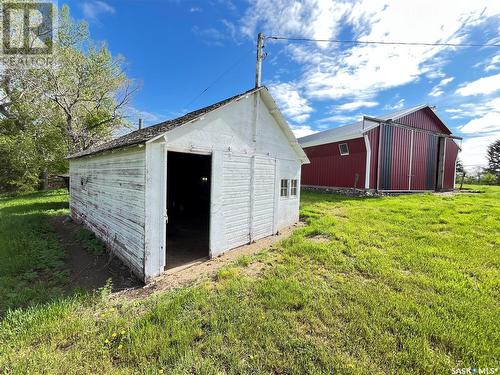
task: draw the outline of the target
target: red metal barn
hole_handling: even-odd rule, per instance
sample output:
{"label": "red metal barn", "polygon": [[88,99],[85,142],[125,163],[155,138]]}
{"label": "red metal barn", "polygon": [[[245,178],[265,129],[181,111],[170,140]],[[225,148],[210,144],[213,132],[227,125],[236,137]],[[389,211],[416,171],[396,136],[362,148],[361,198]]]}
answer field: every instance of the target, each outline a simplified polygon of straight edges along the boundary
{"label": "red metal barn", "polygon": [[429,105],[422,105],[375,118],[365,116],[361,122],[336,128],[304,137],[299,140],[311,163],[302,167],[302,185],[306,187],[357,188],[369,190],[402,192],[407,191],[432,191],[453,190],[455,182],[455,171],[457,156],[460,149],[457,143],[458,137],[451,136],[451,132]]}

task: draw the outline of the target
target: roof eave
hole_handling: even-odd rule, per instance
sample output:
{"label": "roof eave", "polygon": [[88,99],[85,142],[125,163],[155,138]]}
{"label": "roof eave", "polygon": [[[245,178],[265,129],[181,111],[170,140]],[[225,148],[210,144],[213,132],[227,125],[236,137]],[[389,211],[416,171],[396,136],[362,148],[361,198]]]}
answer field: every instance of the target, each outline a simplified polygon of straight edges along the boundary
{"label": "roof eave", "polygon": [[101,154],[109,152],[114,152],[118,150],[131,148],[134,147],[140,147],[146,144],[146,141],[136,141],[138,142],[133,142],[125,145],[121,145],[114,147],[107,148],[103,150],[97,150],[93,152],[85,153],[80,155],[80,153],[73,154],[65,157],[65,160],[74,160],[98,154]]}

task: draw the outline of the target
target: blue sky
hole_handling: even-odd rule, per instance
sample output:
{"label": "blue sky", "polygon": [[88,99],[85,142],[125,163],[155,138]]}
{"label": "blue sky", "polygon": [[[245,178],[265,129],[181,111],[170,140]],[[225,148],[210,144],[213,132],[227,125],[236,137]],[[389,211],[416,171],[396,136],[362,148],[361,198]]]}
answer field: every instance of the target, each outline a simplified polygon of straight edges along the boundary
{"label": "blue sky", "polygon": [[[360,1],[306,0],[300,1],[266,0],[241,1],[223,0],[192,1],[184,0],[99,0],[67,1],[75,18],[88,20],[93,40],[106,41],[112,52],[125,56],[127,76],[140,82],[141,88],[134,98],[129,114],[132,121],[142,116],[147,126],[250,89],[254,84],[256,34],[261,30],[264,34],[323,39],[339,39],[471,43],[500,43],[500,1],[447,1],[364,0]],[[270,90],[295,132],[299,136],[353,122],[365,114],[376,115],[423,103],[435,105],[440,116],[457,135],[464,137],[462,159],[469,166],[484,164],[486,145],[500,137],[500,48],[473,48],[340,45],[324,43],[293,43],[267,40],[265,50],[268,54],[263,66],[263,82]],[[210,90],[198,97],[199,93],[209,86]]]}

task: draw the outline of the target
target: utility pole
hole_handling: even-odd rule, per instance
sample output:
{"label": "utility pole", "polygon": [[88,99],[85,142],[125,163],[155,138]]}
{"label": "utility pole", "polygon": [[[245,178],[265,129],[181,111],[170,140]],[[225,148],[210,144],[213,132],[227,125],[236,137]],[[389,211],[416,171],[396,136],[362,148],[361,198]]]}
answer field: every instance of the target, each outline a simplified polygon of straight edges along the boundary
{"label": "utility pole", "polygon": [[263,59],[264,55],[263,51],[264,45],[264,36],[261,32],[258,34],[257,47],[256,69],[256,80],[255,87],[257,88],[261,86],[262,64]]}

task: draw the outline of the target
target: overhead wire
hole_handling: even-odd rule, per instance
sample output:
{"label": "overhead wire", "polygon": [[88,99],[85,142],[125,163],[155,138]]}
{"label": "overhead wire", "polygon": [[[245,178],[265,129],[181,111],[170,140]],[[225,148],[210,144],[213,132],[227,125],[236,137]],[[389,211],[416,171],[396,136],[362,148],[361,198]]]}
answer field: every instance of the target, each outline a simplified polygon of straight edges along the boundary
{"label": "overhead wire", "polygon": [[[265,36],[264,40],[282,40],[300,42],[321,42],[341,44],[375,45],[388,45],[411,46],[433,46],[456,47],[500,47],[500,44],[496,43],[446,43],[414,42],[386,41],[362,40],[323,39],[308,38],[302,37],[269,36]],[[205,88],[190,100],[186,106],[187,108],[208,91],[228,73],[241,63],[248,53],[254,51],[254,47],[251,50],[243,54],[232,64],[218,76]]]}
{"label": "overhead wire", "polygon": [[315,42],[324,42],[342,44],[361,44],[390,45],[415,46],[438,46],[461,47],[500,47],[500,44],[494,43],[489,44],[467,43],[441,43],[419,42],[410,42],[388,41],[377,41],[355,40],[326,39],[319,39],[299,37],[270,36],[269,36],[266,36],[265,39],[278,40],[296,41]]}
{"label": "overhead wire", "polygon": [[242,62],[249,52],[254,51],[255,48],[252,48],[252,50],[248,51],[243,54],[233,63],[226,69],[204,89],[200,92],[194,97],[190,101],[185,107],[187,108],[197,100],[211,88],[227,74]]}

